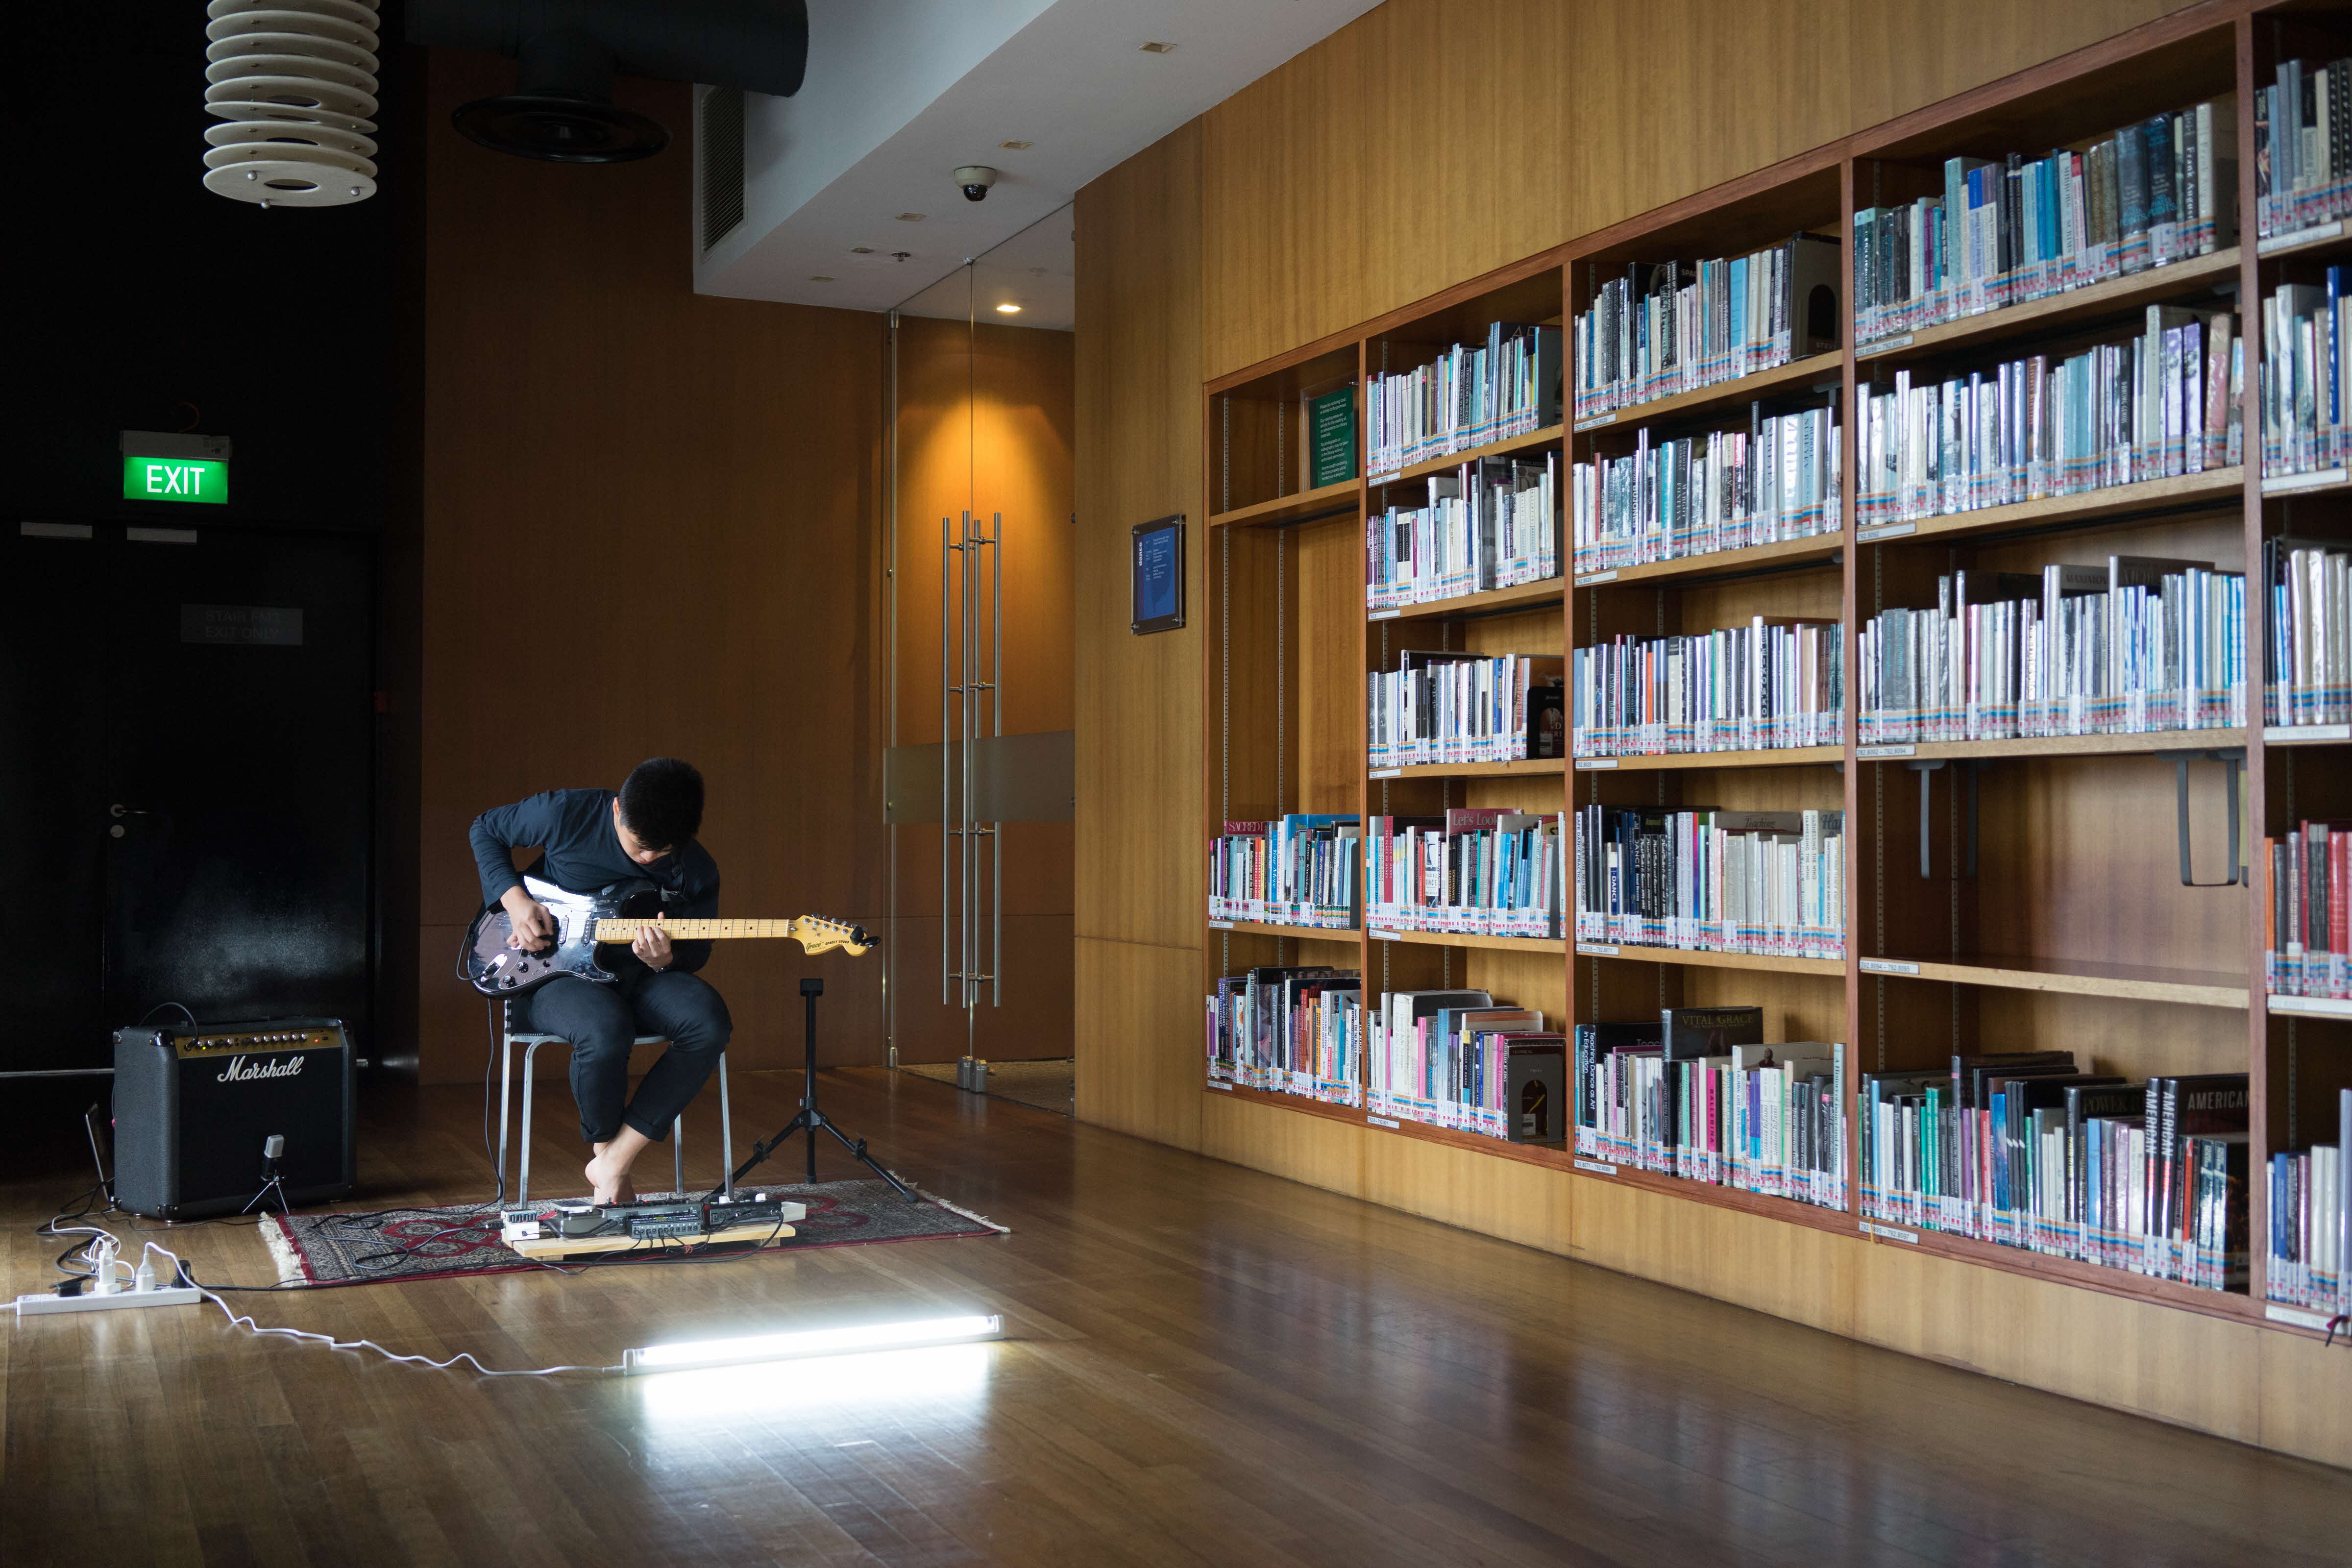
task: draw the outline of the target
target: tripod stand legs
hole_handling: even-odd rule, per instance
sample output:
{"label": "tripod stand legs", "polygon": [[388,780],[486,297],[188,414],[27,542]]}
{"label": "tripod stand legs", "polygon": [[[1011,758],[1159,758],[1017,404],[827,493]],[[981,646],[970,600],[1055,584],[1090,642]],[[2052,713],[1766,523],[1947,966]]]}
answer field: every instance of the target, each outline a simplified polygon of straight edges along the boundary
{"label": "tripod stand legs", "polygon": [[811,1185],[816,1183],[816,1134],[821,1131],[832,1136],[854,1158],[883,1180],[909,1205],[919,1201],[916,1194],[869,1154],[866,1139],[852,1139],[823,1114],[816,1105],[816,1000],[823,991],[823,980],[813,977],[801,980],[800,989],[804,1001],[804,1065],[803,1095],[800,1110],[790,1122],[770,1138],[754,1143],[751,1156],[732,1174],[731,1182],[740,1184],[745,1175],[795,1134],[807,1133],[807,1181]]}

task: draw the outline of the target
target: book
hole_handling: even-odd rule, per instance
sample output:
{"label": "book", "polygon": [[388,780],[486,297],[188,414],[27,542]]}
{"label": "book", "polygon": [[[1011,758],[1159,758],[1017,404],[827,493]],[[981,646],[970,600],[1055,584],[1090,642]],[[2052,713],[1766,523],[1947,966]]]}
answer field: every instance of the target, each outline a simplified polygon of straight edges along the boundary
{"label": "book", "polygon": [[2347,207],[2347,185],[2352,184],[2352,148],[2336,113],[2352,79],[2352,60],[2341,59],[2317,64],[2298,58],[2278,62],[2273,81],[2254,89],[2256,222],[2261,237],[2280,237],[2342,217]]}
{"label": "book", "polygon": [[2352,306],[2345,299],[2345,268],[2331,265],[2319,283],[2282,283],[2262,299],[2263,368],[2259,399],[2263,470],[2266,478],[2307,473],[2341,468],[2352,455],[2352,389],[2346,386],[2352,359],[2346,352],[2344,334],[2352,329]]}
{"label": "book", "polygon": [[1621,447],[1571,466],[1573,570],[1580,574],[1706,554],[1838,531],[1843,526],[1837,396],[1832,393],[1823,405],[1767,416],[1759,402],[1733,425],[1698,434],[1665,436],[1648,426],[1594,437],[1596,447]]}
{"label": "book", "polygon": [[1361,925],[1361,826],[1354,814],[1288,814],[1277,819],[1260,821],[1229,820],[1209,847],[1208,901],[1210,919],[1352,930]]}
{"label": "book", "polygon": [[1558,656],[1487,656],[1411,648],[1399,654],[1397,670],[1370,672],[1368,677],[1368,738],[1370,765],[1375,768],[1540,759],[1563,755],[1560,719],[1563,660]]}
{"label": "book", "polygon": [[[1862,528],[1951,515],[2221,468],[2230,459],[2229,420],[2241,378],[2219,363],[2238,333],[2227,312],[2199,312],[2152,304],[2136,329],[2063,355],[2034,354],[1934,379],[1903,368],[1863,392],[1857,405],[1855,513]],[[2221,398],[2208,395],[2212,386],[2227,387]],[[2265,301],[2266,343],[2273,308]]]}
{"label": "book", "polygon": [[1371,1112],[1445,1125],[1434,1090],[1431,1052],[1433,1037],[1429,1021],[1448,1010],[1486,1009],[1495,1006],[1492,995],[1484,990],[1415,990],[1381,993],[1369,1016],[1364,1103]]}
{"label": "book", "polygon": [[1561,423],[1561,335],[1559,328],[1498,321],[1491,324],[1482,344],[1454,343],[1430,363],[1400,373],[1372,374],[1366,386],[1367,473],[1374,477]]}
{"label": "book", "polygon": [[1872,744],[2208,729],[2243,725],[2250,705],[2244,681],[2245,579],[2200,562],[2111,555],[2105,566],[2050,564],[2041,575],[1951,574],[1938,578],[1936,608],[1890,608],[1870,618],[1858,637],[1858,742]]}
{"label": "book", "polygon": [[1207,999],[1207,1060],[1209,1080],[1299,1095],[1330,1103],[1359,1105],[1365,1035],[1358,973],[1315,965],[1255,967],[1240,975],[1221,977]]}
{"label": "book", "polygon": [[2273,537],[2263,540],[2263,587],[2269,614],[2269,638],[2265,650],[2263,723],[2286,728],[2352,721],[2352,547],[2321,540]]}
{"label": "book", "polygon": [[1580,421],[1666,396],[1730,381],[1837,347],[1841,248],[1833,237],[1801,232],[1762,250],[1736,258],[1630,264],[1624,275],[1596,282],[1591,297],[1573,319],[1574,417]]}
{"label": "book", "polygon": [[1576,1146],[1580,1154],[1680,1178],[1840,1209],[1846,1207],[1843,1047],[1831,1042],[1762,1043],[1759,1007],[1664,1009],[1659,1024],[1586,1025],[1577,1028],[1573,1064],[1577,1089]]}
{"label": "book", "polygon": [[1389,506],[1366,516],[1367,607],[1375,610],[1444,600],[1559,576],[1558,452],[1549,451],[1539,458],[1486,457],[1427,479],[1428,504],[1419,507]]}
{"label": "book", "polygon": [[1843,736],[1843,649],[1839,623],[1808,618],[1756,616],[1745,626],[1658,637],[1619,637],[1602,644],[1574,650],[1570,673],[1571,751],[1578,758],[1841,745]]}
{"label": "book", "polygon": [[1437,817],[1373,816],[1366,842],[1369,925],[1373,929],[1535,938],[1563,936],[1567,826],[1562,814],[1533,814],[1505,808],[1454,808]]}
{"label": "book", "polygon": [[1845,888],[1843,811],[1742,812],[1714,810],[1649,812],[1595,804],[1581,806],[1577,815],[1575,937],[1580,942],[1814,958],[1843,958]]}
{"label": "book", "polygon": [[1864,344],[2213,252],[2235,241],[2235,100],[2229,96],[2156,115],[2076,148],[1991,160],[1956,156],[1944,162],[1940,190],[1908,202],[1864,207],[1856,212],[1853,282],[1857,343]]}

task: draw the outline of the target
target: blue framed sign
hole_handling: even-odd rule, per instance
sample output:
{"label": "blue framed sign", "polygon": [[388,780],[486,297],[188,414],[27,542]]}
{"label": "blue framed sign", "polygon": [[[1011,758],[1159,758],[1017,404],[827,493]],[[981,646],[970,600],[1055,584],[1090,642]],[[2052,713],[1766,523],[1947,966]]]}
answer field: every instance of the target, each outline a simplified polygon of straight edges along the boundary
{"label": "blue framed sign", "polygon": [[1176,514],[1133,526],[1132,534],[1132,633],[1140,636],[1184,626],[1184,515]]}

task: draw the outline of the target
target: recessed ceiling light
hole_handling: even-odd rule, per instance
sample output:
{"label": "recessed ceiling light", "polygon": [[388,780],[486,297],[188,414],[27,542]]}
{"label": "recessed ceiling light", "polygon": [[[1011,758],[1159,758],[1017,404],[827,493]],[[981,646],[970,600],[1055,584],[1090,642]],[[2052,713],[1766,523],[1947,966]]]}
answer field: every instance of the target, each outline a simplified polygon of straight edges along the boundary
{"label": "recessed ceiling light", "polygon": [[1005,150],[1024,151],[1032,148],[1033,142],[1026,141],[1006,141],[1000,142],[1000,148]]}
{"label": "recessed ceiling light", "polygon": [[1157,54],[1165,54],[1173,51],[1177,46],[1171,42],[1157,41],[1144,42],[1139,47],[1140,51]]}
{"label": "recessed ceiling light", "polygon": [[926,215],[919,213],[910,213],[897,214],[898,221],[908,222],[923,222]]}
{"label": "recessed ceiling light", "polygon": [[814,275],[810,278],[810,281],[821,283],[827,283],[836,280],[834,277],[820,275]]}
{"label": "recessed ceiling light", "polygon": [[1018,314],[1023,308],[1016,303],[1005,302],[997,305],[995,309],[999,313],[1011,314]]}
{"label": "recessed ceiling light", "polygon": [[850,254],[866,255],[874,253],[875,247],[865,246],[850,247]]}

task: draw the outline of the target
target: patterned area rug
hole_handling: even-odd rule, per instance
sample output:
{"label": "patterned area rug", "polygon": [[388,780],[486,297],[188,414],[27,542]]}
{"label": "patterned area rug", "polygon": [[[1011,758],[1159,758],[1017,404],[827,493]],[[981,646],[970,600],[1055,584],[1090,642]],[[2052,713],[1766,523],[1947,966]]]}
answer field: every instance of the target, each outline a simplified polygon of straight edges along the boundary
{"label": "patterned area rug", "polygon": [[[539,1268],[545,1266],[520,1256],[500,1240],[498,1212],[398,1209],[368,1214],[269,1215],[259,1228],[282,1282],[329,1286],[490,1274]],[[984,1237],[1009,1233],[1009,1228],[917,1190],[923,1201],[909,1205],[878,1179],[806,1184],[761,1184],[755,1188],[805,1205],[808,1215],[793,1225],[796,1234],[758,1248],[744,1243],[687,1250],[675,1242],[596,1256],[595,1265],[615,1260],[641,1263],[658,1257],[678,1265],[753,1250],[788,1251],[814,1247],[932,1238]],[[654,1201],[672,1194],[650,1192],[640,1196]]]}
{"label": "patterned area rug", "polygon": [[[989,1064],[989,1085],[985,1094],[1065,1116],[1074,1114],[1075,1060],[1070,1058],[1054,1059],[992,1061]],[[899,1070],[955,1087],[957,1064],[952,1063],[908,1065]]]}

